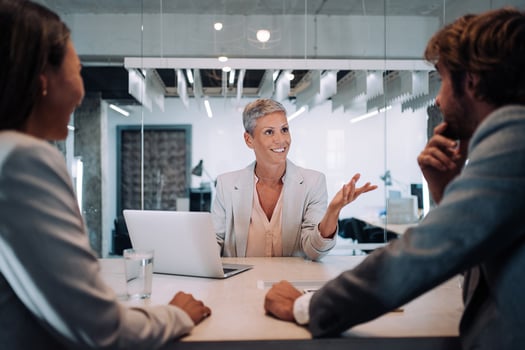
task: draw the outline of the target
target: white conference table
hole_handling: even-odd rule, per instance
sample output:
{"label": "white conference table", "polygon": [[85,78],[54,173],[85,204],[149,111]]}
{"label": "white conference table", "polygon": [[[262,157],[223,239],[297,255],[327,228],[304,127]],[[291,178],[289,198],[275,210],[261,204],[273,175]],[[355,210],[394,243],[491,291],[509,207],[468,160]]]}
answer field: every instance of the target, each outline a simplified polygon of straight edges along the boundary
{"label": "white conference table", "polygon": [[[301,258],[223,258],[223,262],[249,264],[254,265],[253,269],[223,280],[194,277],[154,274],[151,300],[141,301],[125,301],[128,305],[141,304],[166,304],[178,290],[191,293],[197,298],[203,300],[212,310],[212,315],[192,330],[190,334],[181,339],[181,343],[203,342],[207,344],[230,344],[226,348],[232,348],[232,342],[246,341],[307,340],[312,338],[307,329],[290,322],[281,321],[265,314],[263,307],[264,296],[273,282],[285,279],[304,289],[317,287],[341,272],[358,264],[366,256],[334,256],[328,255],[320,262],[307,261]],[[457,345],[458,326],[463,307],[461,299],[461,290],[456,277],[402,307],[402,311],[389,313],[375,320],[355,327],[345,333],[344,338],[380,339],[411,338],[432,338],[443,339],[454,339],[445,346]],[[424,348],[442,348],[432,342],[433,346]],[[117,264],[120,259],[113,259]]]}

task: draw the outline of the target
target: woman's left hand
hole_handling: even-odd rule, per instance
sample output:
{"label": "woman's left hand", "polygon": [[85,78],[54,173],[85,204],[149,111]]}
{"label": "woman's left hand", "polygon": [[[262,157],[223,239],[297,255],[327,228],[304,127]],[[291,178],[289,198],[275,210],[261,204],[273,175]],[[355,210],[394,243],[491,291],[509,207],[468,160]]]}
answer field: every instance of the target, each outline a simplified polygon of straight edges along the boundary
{"label": "woman's left hand", "polygon": [[335,209],[339,210],[359,197],[361,194],[377,189],[377,185],[372,185],[369,181],[360,187],[356,187],[356,184],[360,178],[360,174],[356,173],[348,183],[344,184],[342,188],[336,194],[330,204],[331,207],[332,205]]}
{"label": "woman's left hand", "polygon": [[336,233],[339,216],[342,208],[356,199],[362,194],[376,189],[377,185],[371,185],[369,181],[364,185],[360,187],[356,187],[356,183],[360,178],[360,174],[358,173],[353,176],[351,180],[340,189],[329,204],[326,212],[323,218],[319,224],[319,231],[322,237],[327,238],[333,238]]}

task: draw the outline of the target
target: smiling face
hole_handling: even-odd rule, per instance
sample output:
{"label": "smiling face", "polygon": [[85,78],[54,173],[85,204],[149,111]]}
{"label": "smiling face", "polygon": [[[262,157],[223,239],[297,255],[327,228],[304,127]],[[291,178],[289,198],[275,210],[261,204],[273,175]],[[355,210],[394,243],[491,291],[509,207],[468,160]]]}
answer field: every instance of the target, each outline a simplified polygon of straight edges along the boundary
{"label": "smiling face", "polygon": [[257,163],[267,165],[276,165],[285,163],[291,142],[291,138],[289,130],[288,121],[284,113],[280,112],[273,112],[257,119],[255,127],[253,131],[253,136],[246,132],[244,136],[246,144],[254,151]]}

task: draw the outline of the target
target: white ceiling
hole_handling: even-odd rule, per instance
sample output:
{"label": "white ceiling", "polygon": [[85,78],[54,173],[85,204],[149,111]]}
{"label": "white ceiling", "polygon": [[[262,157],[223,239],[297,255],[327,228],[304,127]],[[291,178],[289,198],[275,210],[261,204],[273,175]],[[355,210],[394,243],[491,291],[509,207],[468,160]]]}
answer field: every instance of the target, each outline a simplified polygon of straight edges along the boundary
{"label": "white ceiling", "polygon": [[[304,68],[292,68],[296,77],[287,88],[287,98],[312,105],[327,99],[351,106],[358,97],[365,101],[368,110],[389,102],[403,102],[407,108],[423,108],[433,101],[437,84],[430,68],[422,75],[410,62],[398,70],[386,67],[381,71],[368,72],[361,67],[363,62],[405,58],[420,60],[424,43],[437,28],[464,13],[481,11],[505,5],[525,6],[525,0],[247,0],[39,0],[71,22],[75,43],[84,65],[84,79],[88,92],[101,92],[104,99],[136,102],[128,95],[128,72],[124,66],[124,57],[130,57],[159,56],[188,64],[184,67],[173,65],[152,67],[155,76],[167,97],[180,97],[176,68],[198,68],[201,77],[197,83],[184,82],[189,97],[212,96],[247,96],[276,95],[275,84],[268,89],[269,78],[275,70],[282,72],[286,67],[277,65],[272,69],[251,67],[243,71],[244,78],[239,85],[239,67],[234,85],[225,83],[225,75],[214,65],[199,67],[190,65],[200,59],[213,61],[219,50],[231,49],[238,62],[254,59],[267,62],[277,58],[292,58],[297,62],[304,58]],[[223,33],[221,38],[203,25],[204,21],[222,17],[237,18],[253,24],[264,18],[278,18],[280,30],[288,32],[283,42],[273,48],[256,48],[246,35],[236,39],[238,28]],[[160,31],[135,31],[140,24],[129,25],[139,14],[140,21],[164,21]],[[383,80],[381,90],[363,84],[363,77],[379,74]],[[335,78],[335,87],[326,88],[330,93],[321,91],[320,80],[331,73]],[[127,53],[138,41],[143,55]],[[339,60],[338,64],[327,64],[322,68],[325,61],[311,61],[319,58]],[[308,18],[308,27],[296,18]],[[422,90],[420,85],[422,78],[427,85]],[[244,31],[250,26],[244,25],[240,31]],[[360,59],[359,64],[355,64],[354,58]]]}
{"label": "white ceiling", "polygon": [[199,14],[208,13],[234,15],[248,15],[256,13],[262,15],[300,15],[307,14],[347,16],[352,15],[402,15],[433,16],[440,15],[445,3],[452,1],[436,0],[331,0],[203,0],[143,0],[50,0],[40,1],[63,14],[76,13],[160,13]]}

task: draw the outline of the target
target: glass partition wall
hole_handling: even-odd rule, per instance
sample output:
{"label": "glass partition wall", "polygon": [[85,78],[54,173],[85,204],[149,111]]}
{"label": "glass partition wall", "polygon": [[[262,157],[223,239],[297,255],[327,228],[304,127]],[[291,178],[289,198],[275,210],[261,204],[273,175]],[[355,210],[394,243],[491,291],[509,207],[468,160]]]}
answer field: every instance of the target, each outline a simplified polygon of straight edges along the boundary
{"label": "glass partition wall", "polygon": [[[329,200],[357,171],[361,174],[361,183],[369,181],[378,185],[378,190],[363,196],[343,210],[340,219],[355,219],[382,227],[386,224],[414,224],[431,206],[416,159],[433,127],[439,120],[439,112],[432,106],[439,87],[439,80],[433,67],[422,61],[423,50],[430,36],[442,26],[463,14],[509,5],[519,6],[518,1],[389,0],[260,0],[184,1],[142,0],[91,2],[67,2],[56,0],[40,0],[61,15],[72,29],[74,42],[82,61],[87,95],[82,105],[72,117],[70,135],[63,146],[93,247],[101,255],[118,254],[125,243],[119,234],[125,231],[121,218],[123,209],[208,210],[214,195],[213,184],[218,174],[244,167],[254,160],[253,152],[244,144],[241,111],[247,103],[259,97],[273,98],[282,102],[288,111],[292,143],[288,157],[298,165],[320,171],[326,174]],[[384,229],[383,235],[372,240],[377,243],[388,239]]]}

